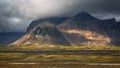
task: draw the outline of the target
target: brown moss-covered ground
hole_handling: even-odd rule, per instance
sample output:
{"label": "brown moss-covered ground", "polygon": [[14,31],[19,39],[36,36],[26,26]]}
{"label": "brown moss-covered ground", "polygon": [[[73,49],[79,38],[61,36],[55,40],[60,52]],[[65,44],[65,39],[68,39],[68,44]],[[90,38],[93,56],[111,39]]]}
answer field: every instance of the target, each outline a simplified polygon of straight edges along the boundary
{"label": "brown moss-covered ground", "polygon": [[[39,46],[23,46],[19,47],[13,46],[9,46],[7,47],[0,47],[0,68],[120,68],[120,54],[119,47],[115,46],[100,46],[102,47],[94,46],[62,46],[45,46],[47,47]],[[1,52],[3,51],[12,51],[10,52]],[[68,51],[70,50],[71,52]],[[113,51],[108,51],[111,50]],[[18,53],[16,52],[19,51]],[[94,65],[89,65],[92,64]],[[90,51],[87,51],[88,50]],[[12,52],[13,51],[15,52]],[[105,64],[107,65],[104,65]]]}

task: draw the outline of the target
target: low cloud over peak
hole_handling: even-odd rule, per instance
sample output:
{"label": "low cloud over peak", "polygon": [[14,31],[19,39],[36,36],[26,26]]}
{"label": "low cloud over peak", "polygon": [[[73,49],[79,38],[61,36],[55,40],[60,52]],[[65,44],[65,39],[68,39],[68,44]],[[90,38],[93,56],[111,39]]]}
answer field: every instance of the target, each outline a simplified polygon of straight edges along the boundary
{"label": "low cloud over peak", "polygon": [[85,11],[90,13],[97,17],[102,19],[111,18],[115,17],[117,20],[118,21],[120,21],[120,8],[119,10],[120,3],[119,5],[120,1],[120,0],[114,0],[116,1],[110,0],[0,0],[0,11],[1,9],[0,14],[0,32],[21,32],[26,30],[28,26],[31,22],[32,20],[40,18],[52,17],[61,16],[72,16],[80,12]]}

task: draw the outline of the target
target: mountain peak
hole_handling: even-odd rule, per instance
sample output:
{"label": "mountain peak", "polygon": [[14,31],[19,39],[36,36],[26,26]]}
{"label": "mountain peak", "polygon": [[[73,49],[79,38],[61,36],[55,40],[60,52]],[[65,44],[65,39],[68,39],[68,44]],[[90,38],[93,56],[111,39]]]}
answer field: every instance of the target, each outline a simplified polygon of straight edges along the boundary
{"label": "mountain peak", "polygon": [[77,14],[76,13],[75,18],[88,19],[92,20],[90,19],[97,19],[88,13],[86,12],[81,12]]}
{"label": "mountain peak", "polygon": [[81,12],[76,15],[91,15],[89,13],[85,12]]}

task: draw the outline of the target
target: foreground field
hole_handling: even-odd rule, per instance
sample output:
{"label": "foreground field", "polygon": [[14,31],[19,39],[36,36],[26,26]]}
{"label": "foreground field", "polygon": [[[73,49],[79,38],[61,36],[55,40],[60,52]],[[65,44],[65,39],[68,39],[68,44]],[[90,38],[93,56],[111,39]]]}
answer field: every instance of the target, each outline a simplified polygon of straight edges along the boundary
{"label": "foreground field", "polygon": [[[92,46],[88,48],[85,47],[87,46],[55,46],[57,47],[52,46],[48,47],[38,46],[25,46],[17,47],[13,46],[9,46],[7,47],[0,47],[0,68],[120,68],[120,52],[119,47],[111,46],[107,46],[109,47],[104,46],[100,47]],[[118,50],[115,50],[116,49]]]}
{"label": "foreground field", "polygon": [[32,51],[32,53],[24,53],[22,52],[23,53],[18,52],[20,53],[11,53],[13,52],[6,53],[2,53],[1,51],[0,56],[0,66],[1,66],[0,68],[102,68],[100,67],[105,68],[120,68],[120,51],[119,51],[115,53],[110,51],[110,52],[103,53],[102,51],[98,51],[98,53],[96,49],[96,51],[92,52],[94,51],[88,51],[90,52],[85,51],[81,52],[64,52],[56,53],[58,52],[52,53],[54,52],[50,53],[51,52],[47,53],[41,53],[41,52],[36,54],[35,52],[35,55]]}
{"label": "foreground field", "polygon": [[3,65],[0,64],[1,67],[0,68],[120,68],[120,65],[91,65],[77,64],[58,64],[60,63],[53,64],[47,63],[49,64],[45,63],[47,64],[1,64]]}

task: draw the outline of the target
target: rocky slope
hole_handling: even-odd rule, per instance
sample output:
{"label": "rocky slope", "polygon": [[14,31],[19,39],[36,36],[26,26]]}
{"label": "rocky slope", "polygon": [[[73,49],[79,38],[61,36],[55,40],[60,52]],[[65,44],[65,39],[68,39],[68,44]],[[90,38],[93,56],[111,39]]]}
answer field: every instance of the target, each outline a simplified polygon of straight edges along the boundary
{"label": "rocky slope", "polygon": [[14,45],[29,45],[33,44],[40,45],[50,44],[55,45],[83,45],[81,44],[88,45],[109,45],[107,44],[115,45],[119,45],[120,43],[120,36],[119,38],[120,32],[120,22],[116,22],[115,19],[101,20],[98,19],[94,17],[88,13],[84,12],[82,12],[72,17],[64,18],[66,17],[53,18],[41,19],[33,21],[28,28],[26,35],[22,37],[22,38],[17,41],[11,44]]}

